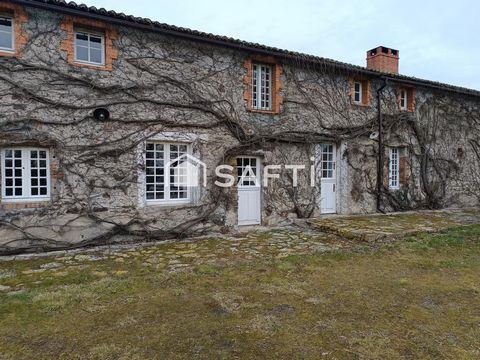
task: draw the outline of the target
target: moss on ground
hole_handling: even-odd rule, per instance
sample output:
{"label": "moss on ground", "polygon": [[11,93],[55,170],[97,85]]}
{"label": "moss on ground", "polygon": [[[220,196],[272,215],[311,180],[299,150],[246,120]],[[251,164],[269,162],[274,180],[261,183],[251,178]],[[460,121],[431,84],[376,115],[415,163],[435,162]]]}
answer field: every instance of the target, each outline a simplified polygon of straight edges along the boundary
{"label": "moss on ground", "polygon": [[[447,230],[438,234],[422,234],[372,250],[364,247],[362,251],[334,251],[326,254],[292,255],[280,258],[263,256],[235,262],[235,252],[224,249],[217,255],[214,239],[207,243],[213,255],[225,258],[220,264],[208,263],[193,265],[189,271],[170,272],[161,266],[145,266],[145,260],[153,261],[155,252],[149,248],[126,251],[119,255],[97,254],[98,258],[73,259],[69,257],[0,263],[0,284],[23,291],[0,292],[0,359],[133,359],[237,358],[342,359],[386,359],[423,358],[479,359],[480,352],[480,224]],[[188,251],[188,246],[172,245],[165,251]]]}

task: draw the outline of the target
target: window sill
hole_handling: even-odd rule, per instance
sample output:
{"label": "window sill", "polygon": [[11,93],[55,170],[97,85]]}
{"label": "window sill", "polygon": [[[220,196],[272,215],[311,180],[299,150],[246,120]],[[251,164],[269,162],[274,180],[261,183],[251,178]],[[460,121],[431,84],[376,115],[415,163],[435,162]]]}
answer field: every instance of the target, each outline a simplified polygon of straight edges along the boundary
{"label": "window sill", "polygon": [[1,200],[1,204],[18,203],[39,203],[48,202],[50,201],[50,197],[39,197],[37,198],[2,198]]}
{"label": "window sill", "polygon": [[101,71],[111,71],[110,69],[106,67],[107,66],[103,64],[85,63],[76,61],[72,63],[70,63],[70,64],[77,67],[82,67],[94,70]]}
{"label": "window sill", "polygon": [[188,199],[190,200],[180,201],[171,201],[165,202],[167,201],[147,201],[145,202],[146,208],[153,207],[177,207],[189,205],[194,205],[192,200]]}
{"label": "window sill", "polygon": [[351,102],[352,107],[365,108],[367,108],[371,107],[371,104],[367,104],[359,103]]}
{"label": "window sill", "polygon": [[266,110],[256,109],[251,108],[246,110],[248,111],[246,112],[257,113],[269,115],[276,115],[280,114],[280,111],[268,110]]}
{"label": "window sill", "polygon": [[16,56],[17,54],[15,50],[12,50],[0,49],[0,56]]}
{"label": "window sill", "polygon": [[28,201],[24,199],[20,201],[16,200],[14,201],[10,200],[6,201],[2,199],[0,203],[0,208],[5,211],[26,210],[39,209],[44,208],[49,206],[51,200],[28,200]]}

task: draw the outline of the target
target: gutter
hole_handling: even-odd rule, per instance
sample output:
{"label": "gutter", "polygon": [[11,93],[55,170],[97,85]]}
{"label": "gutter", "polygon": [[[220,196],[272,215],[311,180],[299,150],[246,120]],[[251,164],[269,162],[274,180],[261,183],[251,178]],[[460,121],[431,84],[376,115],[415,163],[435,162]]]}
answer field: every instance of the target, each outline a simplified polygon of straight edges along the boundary
{"label": "gutter", "polygon": [[386,86],[388,82],[388,78],[384,77],[383,79],[382,77],[383,83],[380,88],[377,89],[377,110],[378,132],[378,147],[377,170],[377,183],[376,206],[378,212],[384,213],[384,211],[381,207],[382,203],[383,183],[384,179],[384,156],[383,133],[383,118],[381,108],[381,95]]}

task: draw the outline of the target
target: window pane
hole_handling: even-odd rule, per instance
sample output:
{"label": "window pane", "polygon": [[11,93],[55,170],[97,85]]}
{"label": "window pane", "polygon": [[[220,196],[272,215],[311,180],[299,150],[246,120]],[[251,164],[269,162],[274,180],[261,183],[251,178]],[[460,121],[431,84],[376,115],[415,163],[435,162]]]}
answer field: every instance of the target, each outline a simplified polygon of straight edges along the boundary
{"label": "window pane", "polygon": [[76,59],[82,61],[89,61],[88,56],[88,49],[84,47],[77,46],[76,49]]}
{"label": "window pane", "polygon": [[11,32],[12,26],[12,19],[3,17],[0,17],[0,31],[5,32]]}
{"label": "window pane", "polygon": [[0,47],[2,48],[9,49],[13,49],[13,41],[12,32],[13,34],[12,25],[12,19],[3,17],[0,17]]}
{"label": "window pane", "polygon": [[90,61],[92,62],[101,64],[103,62],[102,55],[102,51],[98,49],[91,49],[90,52]]}
{"label": "window pane", "polygon": [[155,174],[160,175],[160,169],[163,175],[164,162],[163,157],[164,159],[163,144],[146,143],[146,158],[151,159],[146,161],[146,174],[149,175],[145,177],[146,189],[146,200],[160,200],[164,199],[163,184],[164,180],[164,176],[154,176]]}
{"label": "window pane", "polygon": [[76,36],[76,40],[75,44],[80,46],[87,47],[88,47],[88,35],[83,33],[77,33]]}
{"label": "window pane", "polygon": [[1,32],[0,33],[0,48],[9,49],[13,49],[12,33]]}
{"label": "window pane", "polygon": [[22,174],[22,150],[17,150],[7,149],[4,153],[5,158],[4,160],[5,174],[5,180],[2,184],[5,188],[5,196],[9,197],[18,196],[22,196],[22,187],[23,183]]}
{"label": "window pane", "polygon": [[96,49],[101,49],[102,45],[102,39],[99,37],[94,36],[90,36],[90,44],[91,48]]}

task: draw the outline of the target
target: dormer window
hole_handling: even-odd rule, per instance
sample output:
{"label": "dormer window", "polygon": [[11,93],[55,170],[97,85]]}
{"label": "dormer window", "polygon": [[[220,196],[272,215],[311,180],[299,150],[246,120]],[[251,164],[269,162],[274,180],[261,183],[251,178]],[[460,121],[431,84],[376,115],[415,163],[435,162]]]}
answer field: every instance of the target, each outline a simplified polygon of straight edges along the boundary
{"label": "dormer window", "polygon": [[407,91],[408,90],[402,89],[400,91],[400,109],[403,110],[407,110],[408,108],[408,100]]}
{"label": "dormer window", "polygon": [[103,66],[105,62],[105,53],[104,36],[100,34],[81,31],[77,31],[75,34],[75,61],[81,63]]}
{"label": "dormer window", "polygon": [[13,23],[13,19],[14,18],[0,15],[0,51],[14,52],[15,50],[14,38]]}
{"label": "dormer window", "polygon": [[354,103],[358,104],[362,104],[362,82],[358,81],[355,81],[354,84]]}

